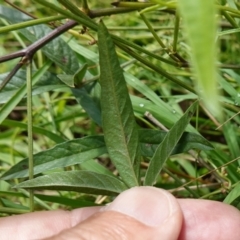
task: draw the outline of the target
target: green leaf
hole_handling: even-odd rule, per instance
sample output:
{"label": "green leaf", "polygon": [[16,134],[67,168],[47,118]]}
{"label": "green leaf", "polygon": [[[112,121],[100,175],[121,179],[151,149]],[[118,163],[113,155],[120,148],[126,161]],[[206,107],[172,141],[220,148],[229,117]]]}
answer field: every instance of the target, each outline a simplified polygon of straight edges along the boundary
{"label": "green leaf", "polygon": [[[33,87],[33,91],[32,94],[35,95],[40,94],[44,92],[50,91],[62,88],[67,89],[66,85],[61,82],[55,75],[48,72],[44,72],[38,81]],[[15,74],[11,80],[4,88],[0,93],[0,103],[4,103],[10,101],[11,97],[15,95],[18,90],[26,84],[26,71],[22,69]],[[0,83],[5,79],[8,74],[9,73],[2,73],[4,74],[0,74]],[[37,73],[33,70],[33,74]]]}
{"label": "green leaf", "polygon": [[138,155],[138,133],[131,103],[122,70],[117,57],[112,39],[105,25],[101,22],[99,27],[98,36],[100,67],[101,102],[102,114],[102,124],[106,145],[110,156],[124,182],[130,187],[138,185],[138,162],[135,169],[135,162]]}
{"label": "green leaf", "polygon": [[[227,143],[227,145],[229,148],[231,155],[232,158],[239,158],[240,154],[239,137],[238,130],[239,128],[233,124],[230,124],[230,122],[225,122],[223,126],[223,132],[225,139],[225,140]],[[240,160],[237,161],[240,163]]]}
{"label": "green leaf", "polygon": [[[45,151],[40,152],[34,155],[34,175],[47,171],[58,168],[69,166],[76,164],[79,164],[83,162],[99,156],[107,152],[105,145],[104,140],[102,136],[92,136],[90,137],[86,137],[84,138],[71,140],[57,145],[54,147]],[[1,176],[1,179],[6,180],[17,178],[22,178],[28,176],[28,159],[26,158],[21,161],[15,165]]]}
{"label": "green leaf", "polygon": [[61,196],[55,196],[39,194],[36,194],[34,195],[43,201],[47,201],[48,202],[62,204],[71,207],[71,209],[83,207],[98,206],[100,205],[94,203],[94,202],[84,200],[80,198],[74,199]]}
{"label": "green leaf", "polygon": [[74,86],[78,87],[80,86],[84,76],[85,76],[87,69],[88,65],[87,64],[83,64],[85,65],[82,65],[74,75],[70,75],[62,74],[57,75],[58,78],[68,86],[73,88]]}
{"label": "green leaf", "polygon": [[[232,161],[232,159],[228,152],[223,148],[224,149],[219,148],[219,145],[216,145],[216,149],[215,149],[211,151],[205,152],[206,156],[207,159],[211,159],[211,161],[212,165],[220,168],[227,163]],[[228,173],[227,178],[232,182],[237,182],[239,179],[239,173],[235,170],[239,167],[239,163],[236,161],[233,162],[227,166],[227,171]]]}
{"label": "green leaf", "polygon": [[[53,141],[57,143],[61,143],[65,141],[64,138],[63,138],[52,132],[43,128],[35,126],[33,126],[33,132],[36,133],[41,134],[47,137]],[[27,125],[28,124],[17,121],[5,119],[1,124],[3,126],[7,126],[13,128],[19,127],[20,128],[28,130],[27,129]]]}
{"label": "green leaf", "polygon": [[0,213],[15,214],[20,214],[29,213],[29,210],[21,209],[12,208],[0,207]]}
{"label": "green leaf", "polygon": [[71,191],[75,191],[83,193],[91,194],[112,195],[116,195],[127,189],[126,188],[126,185],[115,177],[110,176],[88,171],[68,171],[66,172],[60,172],[49,175],[42,176],[37,178],[20,183],[14,188],[36,189],[34,190],[45,189],[54,190]]}
{"label": "green leaf", "polygon": [[[160,143],[163,141],[167,134],[167,132],[156,130],[146,129],[143,129],[139,130],[139,137],[141,152],[143,156],[148,157],[153,157],[154,154]],[[212,144],[200,135],[193,133],[184,132],[179,141],[176,145],[171,153],[171,155],[172,155],[189,151],[191,149],[208,150],[212,150],[213,148]]]}
{"label": "green leaf", "polygon": [[81,170],[86,170],[99,173],[102,174],[111,176],[115,176],[114,173],[109,170],[109,169],[98,162],[97,162],[94,160],[88,160],[90,161],[83,162],[81,165]]}
{"label": "green leaf", "polygon": [[71,89],[73,94],[78,102],[83,108],[86,111],[90,118],[92,118],[94,122],[101,126],[101,111],[100,107],[96,101],[88,92],[86,88],[87,87],[83,87],[79,89],[75,88]]}
{"label": "green leaf", "polygon": [[81,83],[85,75],[88,68],[88,63],[87,65],[86,63],[82,65],[80,69],[79,67],[79,69],[74,75],[74,84],[78,89],[81,85]]}
{"label": "green leaf", "polygon": [[[0,110],[0,125],[3,121],[10,113],[16,106],[26,94],[27,89],[26,84],[26,83],[21,87],[20,87],[14,95]],[[32,81],[32,85],[34,85],[42,76],[47,70],[51,64],[49,61],[45,63],[42,68],[37,71],[33,76]]]}
{"label": "green leaf", "polygon": [[[166,109],[162,108],[162,106],[154,104],[154,103],[141,97],[133,96],[131,96],[132,104],[133,102],[134,111],[142,116],[144,115],[146,111],[150,112],[158,121],[168,128],[171,128],[177,120],[179,120],[181,115],[176,112],[175,109]],[[186,130],[188,131],[197,133],[197,130],[193,127],[194,126],[188,125]],[[172,113],[174,115],[175,113],[176,117],[172,117]]]}
{"label": "green leaf", "polygon": [[[77,43],[76,41],[70,41],[72,40],[68,41],[68,43],[69,47],[79,55],[82,56],[87,59],[94,63],[98,63],[98,55],[94,52],[92,51],[88,48],[86,48]],[[64,36],[61,37],[67,41],[68,39]]]}
{"label": "green leaf", "polygon": [[150,161],[149,167],[148,167],[145,178],[144,185],[148,185],[152,186],[154,183],[158,175],[162,169],[165,163],[171,154],[173,150],[177,144],[189,122],[197,106],[198,102],[196,100],[196,102],[192,104],[186,112],[175,124],[166,135],[164,139],[160,144],[156,150],[155,154],[154,155]]}
{"label": "green leaf", "polygon": [[[239,99],[237,98],[240,98],[237,89],[235,89],[233,85],[223,77],[219,75],[219,84],[221,88],[222,89],[228,94],[231,96],[231,103],[236,105],[236,106],[240,105]],[[230,78],[234,79],[238,79],[239,75],[230,70],[226,70],[222,71],[224,76],[226,74],[230,76]],[[226,102],[226,98],[225,97],[224,102]]]}
{"label": "green leaf", "polygon": [[8,200],[9,199],[0,198],[1,205],[8,208],[16,209],[29,210],[29,208],[20,204],[18,204]]}
{"label": "green leaf", "polygon": [[73,86],[74,88],[74,75],[59,74],[57,76],[63,83],[72,88]]}
{"label": "green leaf", "polygon": [[232,204],[233,202],[239,198],[240,198],[240,183],[239,181],[236,185],[227,196],[224,200],[223,202],[228,204]]}
{"label": "green leaf", "polygon": [[179,0],[178,3],[181,15],[184,23],[186,34],[187,39],[191,48],[192,65],[194,69],[196,76],[198,92],[202,97],[205,104],[208,109],[213,113],[217,115],[221,115],[221,109],[219,103],[217,87],[217,73],[216,69],[217,53],[216,43],[217,29],[217,22],[215,5],[215,1],[211,0],[196,0],[192,1],[188,0]]}
{"label": "green leaf", "polygon": [[[152,105],[156,105],[159,113],[160,114],[162,115],[165,120],[166,118],[168,122],[173,123],[177,121],[181,115],[176,112],[177,111],[174,112],[172,107],[161,99],[156,93],[145,84],[136,77],[128,73],[126,73],[124,74],[127,83],[142,94],[149,100],[152,102]],[[146,105],[142,102],[139,107],[146,111],[148,111],[148,109],[146,109]],[[160,111],[159,112],[159,107],[162,110]],[[144,111],[143,115],[145,113]]]}

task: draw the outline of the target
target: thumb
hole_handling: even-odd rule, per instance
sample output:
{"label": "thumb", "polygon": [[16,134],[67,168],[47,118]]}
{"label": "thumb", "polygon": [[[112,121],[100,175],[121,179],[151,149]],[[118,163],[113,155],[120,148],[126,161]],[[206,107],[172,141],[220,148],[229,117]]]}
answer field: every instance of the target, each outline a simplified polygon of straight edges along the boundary
{"label": "thumb", "polygon": [[174,240],[178,239],[182,224],[182,213],[177,201],[171,194],[166,191],[152,187],[134,187],[122,193],[109,205],[103,208],[97,213],[72,228],[62,232],[58,235],[51,238],[51,240],[58,239],[65,240],[69,239],[73,240],[77,239],[84,240],[91,239],[104,240],[108,239],[115,240],[121,239],[132,240],[153,240],[158,239],[165,240]]}

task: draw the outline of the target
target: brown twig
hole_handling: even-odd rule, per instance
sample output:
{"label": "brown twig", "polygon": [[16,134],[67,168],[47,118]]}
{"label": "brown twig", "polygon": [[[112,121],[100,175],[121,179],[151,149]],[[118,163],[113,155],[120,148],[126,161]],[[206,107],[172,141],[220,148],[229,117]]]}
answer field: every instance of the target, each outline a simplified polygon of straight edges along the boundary
{"label": "brown twig", "polygon": [[40,39],[35,42],[26,48],[17,52],[10,54],[7,55],[0,58],[0,63],[13,59],[17,58],[22,57],[22,58],[19,62],[3,81],[0,86],[0,92],[22,66],[27,62],[27,60],[31,59],[36,52],[37,51],[44,46],[49,42],[58,36],[70,29],[78,24],[75,20],[71,20],[69,21],[63,25],[55,29],[47,35]]}
{"label": "brown twig", "polygon": [[5,2],[14,8],[21,12],[34,19],[36,19],[38,18],[33,15],[20,8],[16,5],[12,3],[8,0],[4,0],[4,2]]}

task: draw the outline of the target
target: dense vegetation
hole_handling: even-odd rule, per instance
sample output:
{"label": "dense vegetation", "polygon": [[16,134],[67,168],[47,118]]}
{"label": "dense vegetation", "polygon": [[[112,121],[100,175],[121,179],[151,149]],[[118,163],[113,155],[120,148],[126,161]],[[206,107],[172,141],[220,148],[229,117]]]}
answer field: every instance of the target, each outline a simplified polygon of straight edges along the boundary
{"label": "dense vegetation", "polygon": [[98,1],[94,4],[86,1],[72,1],[16,0],[11,7],[10,1],[5,1],[0,4],[0,140],[0,215],[22,213],[39,209],[69,209],[107,203],[127,188],[139,185],[152,185],[166,189],[178,197],[202,198],[223,201],[239,208],[240,192],[239,172],[240,154],[240,98],[239,31],[240,5],[232,0],[221,1],[199,0],[191,1],[187,0],[171,1],[164,0],[134,1],[121,1],[112,3],[108,1]]}

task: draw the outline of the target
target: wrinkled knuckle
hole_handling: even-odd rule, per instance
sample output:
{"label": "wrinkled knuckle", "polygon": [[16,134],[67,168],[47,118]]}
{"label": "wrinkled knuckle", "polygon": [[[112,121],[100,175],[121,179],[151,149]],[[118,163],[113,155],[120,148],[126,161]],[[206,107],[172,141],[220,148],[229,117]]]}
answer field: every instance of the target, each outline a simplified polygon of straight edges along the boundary
{"label": "wrinkled knuckle", "polygon": [[[126,216],[119,215],[114,217],[112,221],[109,219],[112,219],[111,212],[105,219],[101,219],[101,222],[99,218],[94,219],[91,226],[88,224],[84,226],[82,226],[81,233],[82,231],[81,239],[94,240],[110,239],[115,240],[125,240],[134,239],[134,235],[131,230],[132,229],[128,223],[128,219],[126,219]],[[95,227],[90,227],[93,226]]]}
{"label": "wrinkled knuckle", "polygon": [[103,239],[109,239],[120,240],[124,240],[133,239],[132,233],[128,230],[130,229],[125,227],[127,226],[123,223],[119,224],[114,224],[114,227],[110,226],[104,230],[103,235]]}

